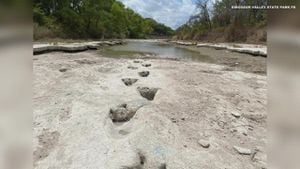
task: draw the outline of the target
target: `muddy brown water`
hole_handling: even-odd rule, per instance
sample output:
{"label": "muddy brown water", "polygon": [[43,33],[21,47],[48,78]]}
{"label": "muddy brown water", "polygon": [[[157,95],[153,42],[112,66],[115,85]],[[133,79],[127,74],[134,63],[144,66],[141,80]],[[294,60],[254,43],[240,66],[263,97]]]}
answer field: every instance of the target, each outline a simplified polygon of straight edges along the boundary
{"label": "muddy brown water", "polygon": [[194,51],[182,48],[179,47],[173,44],[160,42],[127,42],[126,44],[122,45],[108,47],[100,51],[101,56],[120,58],[135,58],[138,56],[152,56],[165,59],[187,59],[197,61],[210,62],[214,61],[213,60],[210,56],[202,54],[201,52]]}

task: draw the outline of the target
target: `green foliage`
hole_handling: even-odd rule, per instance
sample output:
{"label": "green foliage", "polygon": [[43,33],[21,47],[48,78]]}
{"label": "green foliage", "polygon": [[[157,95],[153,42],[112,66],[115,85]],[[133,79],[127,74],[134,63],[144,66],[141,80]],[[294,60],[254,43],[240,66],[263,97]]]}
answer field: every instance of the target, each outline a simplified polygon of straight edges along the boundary
{"label": "green foliage", "polygon": [[33,32],[45,32],[38,36],[33,36],[40,39],[43,34],[47,35],[50,31],[58,37],[69,38],[89,38],[93,39],[106,38],[146,38],[149,36],[170,36],[174,34],[174,31],[170,28],[151,19],[145,19],[132,10],[127,8],[120,2],[116,0],[33,0],[33,19],[36,26],[33,28],[38,30]]}
{"label": "green foliage", "polygon": [[33,25],[34,35],[34,39],[40,39],[44,37],[54,38],[55,37],[53,32],[48,28],[44,26],[40,26],[36,24]]}
{"label": "green foliage", "polygon": [[267,14],[266,10],[248,9],[232,9],[231,6],[236,5],[240,5],[244,6],[253,5],[257,6],[266,5],[267,0],[238,0],[234,1],[230,0],[222,0],[214,1],[212,8],[208,7],[211,1],[212,0],[198,0],[197,6],[198,8],[198,14],[191,17],[188,23],[177,29],[176,34],[177,39],[185,39],[202,40],[209,37],[216,38],[216,34],[220,34],[225,41],[247,41],[247,33],[250,32],[253,34],[253,30],[265,29],[267,25]]}

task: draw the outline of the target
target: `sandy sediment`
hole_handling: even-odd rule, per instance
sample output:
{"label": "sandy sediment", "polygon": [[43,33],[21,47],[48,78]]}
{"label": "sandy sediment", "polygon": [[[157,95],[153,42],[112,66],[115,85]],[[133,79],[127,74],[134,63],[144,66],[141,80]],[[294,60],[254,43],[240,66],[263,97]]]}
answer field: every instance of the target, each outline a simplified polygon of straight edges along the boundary
{"label": "sandy sediment", "polygon": [[[130,59],[116,59],[105,57],[100,57],[96,52],[88,51],[80,53],[50,53],[34,56],[34,132],[34,165],[36,169],[55,168],[73,169],[78,168],[91,168],[112,169],[133,168],[156,169],[160,168],[177,169],[188,168],[192,169],[207,168],[222,169],[226,168],[239,169],[252,169],[266,167],[266,116],[266,100],[267,88],[266,76],[238,71],[228,71],[226,66],[197,62],[176,60],[142,59],[138,62]],[[156,89],[153,99],[148,100],[141,95],[140,89]],[[139,79],[130,85],[125,85],[123,79]],[[140,77],[139,72],[148,70],[151,74],[146,77]],[[122,120],[114,120],[111,118],[118,118],[121,114]],[[148,67],[142,66],[146,64],[152,64]],[[137,67],[131,70],[127,67]]]}

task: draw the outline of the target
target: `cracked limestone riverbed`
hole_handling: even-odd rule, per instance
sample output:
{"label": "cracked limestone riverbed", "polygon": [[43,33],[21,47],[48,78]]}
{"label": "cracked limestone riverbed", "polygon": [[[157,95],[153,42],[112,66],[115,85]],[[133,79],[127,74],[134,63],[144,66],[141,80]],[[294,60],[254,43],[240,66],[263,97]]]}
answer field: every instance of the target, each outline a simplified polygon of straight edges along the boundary
{"label": "cracked limestone riverbed", "polygon": [[[82,53],[51,53],[34,56],[34,94],[33,98],[34,110],[34,168],[39,169],[80,169],[84,168],[93,169],[140,169],[194,169],[205,168],[222,169],[226,168],[235,169],[250,169],[266,167],[266,97],[267,91],[265,75],[261,75],[236,71],[228,71],[225,66],[198,62],[176,60],[146,59],[136,62],[132,59],[116,59],[100,56],[94,52],[84,52]],[[130,116],[121,122],[116,122],[111,119],[111,109],[115,107],[119,107],[118,113],[125,113],[130,112]],[[142,89],[156,89],[152,100],[147,99],[138,91]],[[121,80],[126,78],[139,79],[128,86]],[[142,71],[150,71],[149,77],[142,77],[138,74]],[[236,147],[248,152],[246,156],[241,154]],[[135,67],[138,69],[131,69],[127,67]]]}

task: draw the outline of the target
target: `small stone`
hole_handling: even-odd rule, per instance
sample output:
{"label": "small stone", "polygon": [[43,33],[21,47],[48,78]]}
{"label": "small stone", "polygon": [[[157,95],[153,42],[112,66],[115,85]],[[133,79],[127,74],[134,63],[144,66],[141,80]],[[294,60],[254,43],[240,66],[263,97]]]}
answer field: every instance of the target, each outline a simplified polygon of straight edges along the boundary
{"label": "small stone", "polygon": [[149,76],[150,72],[148,71],[143,71],[138,73],[141,77],[145,77]]}
{"label": "small stone", "polygon": [[204,148],[209,148],[210,147],[210,143],[208,141],[204,140],[199,140],[198,143]]}
{"label": "small stone", "polygon": [[69,69],[65,68],[62,68],[58,70],[61,72],[65,72]]}
{"label": "small stone", "polygon": [[129,78],[125,78],[121,80],[123,81],[123,83],[127,86],[131,86],[132,85],[138,81],[138,79]]}
{"label": "small stone", "polygon": [[146,67],[150,67],[152,65],[149,63],[144,63],[146,64],[142,64],[142,66]]}
{"label": "small stone", "polygon": [[249,149],[236,146],[233,147],[239,154],[244,155],[251,155],[252,153],[253,152]]}
{"label": "small stone", "polygon": [[240,118],[241,116],[241,114],[237,112],[232,112],[231,115],[237,118]]}
{"label": "small stone", "polygon": [[134,70],[138,69],[138,67],[130,66],[129,66],[126,68]]}

